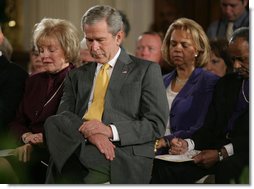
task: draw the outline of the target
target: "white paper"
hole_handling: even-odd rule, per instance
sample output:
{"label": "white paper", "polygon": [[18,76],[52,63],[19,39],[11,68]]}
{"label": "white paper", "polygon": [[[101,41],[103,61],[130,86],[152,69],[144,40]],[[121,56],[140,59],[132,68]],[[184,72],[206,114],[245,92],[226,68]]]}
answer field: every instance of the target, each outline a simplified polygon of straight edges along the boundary
{"label": "white paper", "polygon": [[14,155],[14,149],[8,149],[4,150],[0,150],[0,157],[4,157]]}
{"label": "white paper", "polygon": [[200,154],[200,151],[194,150],[190,151],[189,151],[184,154],[180,155],[174,155],[168,154],[162,155],[158,155],[154,158],[159,159],[172,162],[180,162],[193,161],[192,157],[198,154],[199,152]]}

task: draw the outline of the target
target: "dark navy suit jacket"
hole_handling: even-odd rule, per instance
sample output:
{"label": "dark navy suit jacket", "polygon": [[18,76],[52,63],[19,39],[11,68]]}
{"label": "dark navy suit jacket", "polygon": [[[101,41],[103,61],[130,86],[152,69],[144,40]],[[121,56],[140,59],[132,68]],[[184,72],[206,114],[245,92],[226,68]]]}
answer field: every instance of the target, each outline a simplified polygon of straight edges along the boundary
{"label": "dark navy suit jacket", "polygon": [[206,117],[205,121],[204,126],[195,133],[192,138],[195,144],[195,149],[199,150],[208,149],[219,149],[223,146],[227,144],[232,143],[234,151],[234,156],[237,157],[237,161],[243,162],[243,165],[249,164],[249,134],[250,136],[249,127],[249,105],[242,109],[234,122],[232,129],[228,131],[228,127],[229,121],[231,117],[236,110],[237,105],[237,101],[241,98],[242,80],[238,75],[233,73],[227,75],[220,80],[216,86],[213,99],[208,111],[209,113]]}
{"label": "dark navy suit jacket", "polygon": [[[174,137],[187,138],[191,137],[193,133],[197,130],[204,124],[204,120],[208,110],[212,97],[214,89],[219,77],[211,73],[200,68],[196,68],[191,75],[188,81],[177,95],[173,101],[172,104],[169,116],[171,135],[165,136],[163,137],[170,141]],[[176,71],[172,71],[172,72],[164,76],[164,82],[166,89],[170,83],[176,76]]]}

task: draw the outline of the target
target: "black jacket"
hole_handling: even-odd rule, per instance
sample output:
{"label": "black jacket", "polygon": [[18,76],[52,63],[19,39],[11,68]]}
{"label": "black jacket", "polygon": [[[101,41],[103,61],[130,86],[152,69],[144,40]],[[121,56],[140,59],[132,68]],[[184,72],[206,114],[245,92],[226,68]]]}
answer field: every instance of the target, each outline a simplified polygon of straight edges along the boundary
{"label": "black jacket", "polygon": [[0,135],[2,135],[4,131],[8,130],[7,125],[11,119],[15,116],[16,110],[23,95],[24,89],[25,81],[28,76],[28,73],[23,69],[19,66],[15,64],[10,62],[2,55],[1,57],[0,55]]}
{"label": "black jacket", "polygon": [[220,79],[216,87],[214,94],[213,100],[206,117],[205,125],[194,134],[193,138],[195,145],[195,149],[219,149],[223,146],[229,143],[232,143],[234,151],[234,155],[238,156],[241,159],[248,164],[249,154],[249,104],[247,107],[240,115],[236,120],[232,130],[230,132],[226,132],[228,124],[229,119],[233,112],[237,102],[241,90],[242,80],[238,78],[237,74],[230,74]]}

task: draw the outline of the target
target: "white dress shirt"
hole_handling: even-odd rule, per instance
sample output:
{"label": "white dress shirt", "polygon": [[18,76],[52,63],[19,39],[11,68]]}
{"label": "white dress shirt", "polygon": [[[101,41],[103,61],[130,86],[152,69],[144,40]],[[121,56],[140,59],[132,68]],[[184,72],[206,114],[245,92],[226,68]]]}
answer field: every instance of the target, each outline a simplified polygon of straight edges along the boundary
{"label": "white dress shirt", "polygon": [[[116,54],[113,59],[108,62],[108,63],[110,66],[111,67],[107,70],[109,78],[110,78],[115,65],[118,58],[120,54],[121,50],[121,48],[119,48],[118,52]],[[95,82],[97,75],[98,74],[100,69],[103,64],[97,63],[97,66],[94,78],[92,90],[89,100],[88,107],[90,106],[93,100],[93,96],[95,84]],[[112,142],[113,141],[120,141],[119,135],[117,130],[115,126],[111,124],[110,126],[112,130],[113,136]]]}

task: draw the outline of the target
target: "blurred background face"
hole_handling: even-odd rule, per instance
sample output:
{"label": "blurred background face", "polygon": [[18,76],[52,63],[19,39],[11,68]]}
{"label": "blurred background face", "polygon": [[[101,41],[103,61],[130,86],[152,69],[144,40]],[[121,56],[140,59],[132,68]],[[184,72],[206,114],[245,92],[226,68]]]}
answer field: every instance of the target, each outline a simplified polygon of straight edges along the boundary
{"label": "blurred background face", "polygon": [[247,0],[221,0],[221,5],[222,13],[224,16],[224,17],[230,21],[234,21],[239,18],[244,11],[247,4]]}
{"label": "blurred background face", "polygon": [[44,66],[47,72],[52,73],[56,73],[62,70],[68,66],[69,64],[69,63],[66,57],[63,49],[60,44],[58,40],[52,37],[48,37],[40,40],[38,45],[41,59]]}
{"label": "blurred background face", "polygon": [[190,34],[186,31],[177,29],[172,32],[170,40],[170,45],[169,49],[170,55],[170,61],[176,66],[184,66],[191,67],[195,66],[195,58],[196,50],[194,46],[194,42],[193,42],[191,34]]}
{"label": "blurred background face", "polygon": [[212,51],[211,55],[211,59],[205,67],[205,69],[221,77],[225,75],[226,73],[227,67],[223,59],[219,57],[217,57]]}
{"label": "blurred background face", "polygon": [[83,38],[80,44],[80,55],[81,63],[92,62],[94,61],[94,59],[91,55],[87,45],[86,40],[87,39]]}
{"label": "blurred background face", "polygon": [[229,44],[229,52],[231,56],[233,64],[234,70],[236,72],[240,75],[245,78],[249,78],[249,45],[247,41],[242,38],[237,38],[237,39]]}
{"label": "blurred background face", "polygon": [[89,50],[87,49],[80,49],[80,53],[81,61],[84,62],[90,62],[94,61],[94,59],[91,55]]}
{"label": "blurred background face", "polygon": [[30,71],[28,71],[32,74],[38,73],[41,72],[46,71],[44,64],[43,64],[40,56],[38,51],[35,50],[31,52],[30,59],[30,69],[29,67]]}
{"label": "blurred background face", "polygon": [[160,62],[162,57],[161,50],[162,42],[160,36],[156,35],[145,34],[138,38],[135,54],[136,56],[143,59],[153,61],[153,62],[158,63]]}

